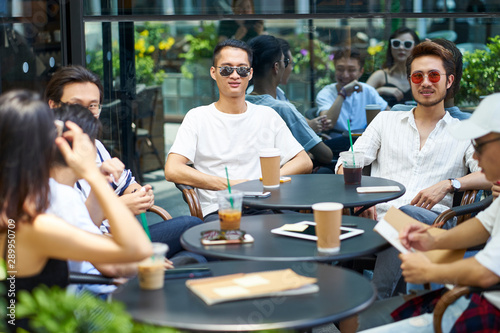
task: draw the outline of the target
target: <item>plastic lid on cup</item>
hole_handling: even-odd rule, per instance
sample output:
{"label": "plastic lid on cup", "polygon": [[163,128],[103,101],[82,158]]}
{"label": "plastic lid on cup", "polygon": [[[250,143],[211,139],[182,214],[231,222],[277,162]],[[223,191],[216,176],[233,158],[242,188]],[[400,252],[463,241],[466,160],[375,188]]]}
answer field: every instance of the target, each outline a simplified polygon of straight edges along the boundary
{"label": "plastic lid on cup", "polygon": [[271,157],[280,156],[280,150],[277,148],[266,148],[259,150],[259,156],[262,157]]}
{"label": "plastic lid on cup", "polygon": [[153,251],[154,255],[164,255],[168,252],[169,248],[169,247],[167,244],[158,242],[152,242]]}
{"label": "plastic lid on cup", "polygon": [[344,208],[344,205],[340,203],[334,202],[322,202],[320,203],[316,203],[312,205],[312,209],[318,211],[333,211],[340,210]]}
{"label": "plastic lid on cup", "polygon": [[365,107],[366,110],[381,110],[381,106],[377,104],[367,104]]}

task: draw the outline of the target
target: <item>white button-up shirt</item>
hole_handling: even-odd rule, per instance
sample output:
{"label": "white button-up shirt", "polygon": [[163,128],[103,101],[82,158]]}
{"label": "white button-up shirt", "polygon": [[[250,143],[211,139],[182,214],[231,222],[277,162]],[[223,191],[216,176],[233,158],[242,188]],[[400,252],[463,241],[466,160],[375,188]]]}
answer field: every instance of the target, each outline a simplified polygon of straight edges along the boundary
{"label": "white button-up shirt", "polygon": [[[448,112],[444,116],[429,135],[422,149],[420,149],[420,138],[413,111],[386,111],[380,112],[354,144],[354,150],[364,153],[364,166],[371,164],[371,176],[389,179],[399,182],[406,187],[406,193],[401,197],[386,203],[377,204],[377,215],[380,220],[391,206],[399,207],[410,203],[418,192],[443,180],[462,177],[469,172],[473,172],[479,169],[477,161],[473,159],[474,149],[469,141],[460,141],[453,138],[447,131],[447,127],[460,120],[452,118]],[[451,207],[453,198],[452,194],[447,194],[440,203],[435,205],[432,210],[441,212]],[[338,162],[336,168],[341,164]]]}

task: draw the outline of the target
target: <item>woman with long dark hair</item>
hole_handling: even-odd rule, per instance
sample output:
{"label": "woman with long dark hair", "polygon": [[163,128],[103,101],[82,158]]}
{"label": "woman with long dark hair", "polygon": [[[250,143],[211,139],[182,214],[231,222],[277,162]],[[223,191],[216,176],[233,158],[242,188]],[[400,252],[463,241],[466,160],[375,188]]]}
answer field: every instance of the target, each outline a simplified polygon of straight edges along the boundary
{"label": "woman with long dark hair", "polygon": [[[53,113],[45,102],[35,93],[23,90],[7,92],[0,98],[0,253],[5,260],[9,271],[14,272],[16,292],[20,290],[31,290],[40,284],[64,286],[68,285],[68,273],[66,260],[87,261],[106,263],[136,262],[152,254],[152,247],[144,231],[132,214],[118,199],[95,164],[96,152],[94,145],[78,126],[69,121],[65,124],[68,129],[60,138],[54,122]],[[79,177],[89,182],[107,217],[114,230],[113,237],[89,233],[72,226],[56,216],[45,213],[49,205],[49,172],[55,149],[60,149],[67,163]]]}
{"label": "woman with long dark hair", "polygon": [[413,100],[406,70],[406,60],[410,54],[415,45],[420,44],[420,39],[413,30],[402,26],[389,36],[389,45],[387,49],[386,60],[381,69],[374,72],[367,81],[368,84],[374,87],[382,98],[387,101],[390,107],[394,106],[395,104]]}

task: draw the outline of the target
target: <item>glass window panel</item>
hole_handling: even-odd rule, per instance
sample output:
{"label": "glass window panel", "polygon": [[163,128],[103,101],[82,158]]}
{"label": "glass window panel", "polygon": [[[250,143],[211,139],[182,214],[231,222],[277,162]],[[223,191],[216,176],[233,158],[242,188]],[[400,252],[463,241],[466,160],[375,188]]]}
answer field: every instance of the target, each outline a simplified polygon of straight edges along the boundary
{"label": "glass window panel", "polygon": [[236,0],[236,6],[232,8],[232,0],[136,0],[131,2],[127,8],[120,7],[120,1],[102,1],[105,5],[102,9],[100,0],[84,0],[85,16],[126,14],[141,15],[205,15],[209,16],[220,15],[240,14],[239,9],[244,6],[246,2],[250,2],[256,15],[291,14],[341,14],[350,13],[357,14],[380,13],[434,13],[438,12],[447,13],[490,13],[500,11],[500,3],[496,0],[472,0],[468,1],[448,0],[382,0],[315,0],[311,4],[310,0],[277,0],[273,1],[263,0]]}
{"label": "glass window panel", "polygon": [[[492,24],[492,19],[456,18],[411,18],[387,20],[383,18],[333,19],[296,20],[279,18],[263,21],[266,33],[289,40],[294,59],[294,70],[287,86],[282,87],[291,101],[303,112],[313,105],[314,96],[322,87],[335,81],[333,61],[333,52],[343,45],[350,45],[359,48],[366,57],[365,72],[361,80],[366,81],[370,74],[379,69],[384,61],[387,47],[387,39],[392,30],[403,25],[415,30],[421,38],[447,38],[469,49],[475,47],[484,48],[488,36],[500,33],[498,26]],[[173,21],[171,22],[136,22],[135,29],[136,79],[139,85],[161,85],[165,115],[183,115],[192,107],[211,103],[217,99],[217,89],[209,74],[212,52],[220,38],[222,21]],[[102,76],[102,50],[107,48],[102,45],[102,29],[100,23],[87,23],[86,28],[87,56],[97,61],[88,63],[88,67]],[[113,23],[111,40],[113,77],[107,81],[112,83],[115,90],[119,74],[119,58],[117,24]],[[311,51],[315,54],[311,61]]]}
{"label": "glass window panel", "polygon": [[48,3],[41,1],[15,1],[9,2],[3,1],[0,7],[0,14],[3,18],[0,27],[0,58],[2,62],[0,67],[1,81],[1,92],[16,88],[30,89],[42,93],[51,75],[61,64],[61,37],[59,7],[57,3]]}

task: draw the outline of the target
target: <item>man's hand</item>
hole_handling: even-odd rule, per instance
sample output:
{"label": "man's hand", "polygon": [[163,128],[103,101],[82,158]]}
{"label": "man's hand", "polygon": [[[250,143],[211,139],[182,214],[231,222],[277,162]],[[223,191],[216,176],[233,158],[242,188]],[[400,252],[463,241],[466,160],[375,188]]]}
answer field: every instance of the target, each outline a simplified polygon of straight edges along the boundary
{"label": "man's hand", "polygon": [[403,228],[400,233],[399,238],[403,246],[408,249],[413,248],[420,251],[427,251],[432,249],[434,244],[434,239],[432,235],[427,230],[432,226],[426,226],[419,224],[413,224]]}
{"label": "man's hand", "polygon": [[131,211],[135,215],[146,212],[154,203],[154,194],[151,185],[146,185],[141,189],[133,192],[129,194],[123,194],[120,198]]}
{"label": "man's hand", "polygon": [[110,182],[119,180],[123,171],[124,171],[125,167],[125,166],[118,158],[114,157],[114,158],[106,160],[101,164],[100,169],[102,173],[106,176],[112,176],[112,178]]}
{"label": "man's hand", "polygon": [[172,269],[174,269],[175,268],[173,262],[166,258],[165,259],[164,266],[165,270]]}
{"label": "man's hand", "polygon": [[428,188],[421,190],[415,197],[410,204],[415,206],[424,208],[429,210],[433,208],[435,204],[439,203],[451,190],[451,182],[448,180],[444,180]]}
{"label": "man's hand", "polygon": [[498,198],[500,195],[500,181],[496,181],[498,182],[494,183],[491,189],[494,199]]}
{"label": "man's hand", "polygon": [[424,254],[420,252],[412,253],[402,254],[398,255],[402,262],[401,267],[403,276],[406,282],[410,283],[419,284],[430,282],[430,281],[427,275],[428,269],[434,265]]}
{"label": "man's hand", "polygon": [[326,115],[322,115],[313,119],[307,119],[308,125],[312,128],[315,133],[318,133],[326,131],[332,128],[332,120],[328,119]]}
{"label": "man's hand", "polygon": [[342,88],[345,92],[347,97],[348,96],[352,95],[355,92],[359,92],[363,91],[362,85],[356,80],[354,80]]}

